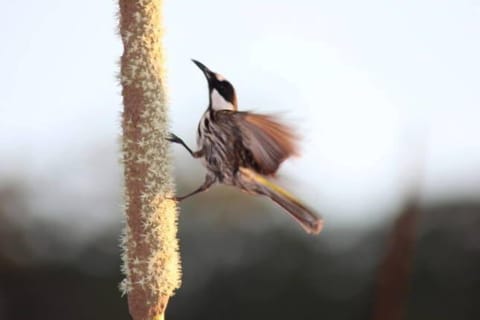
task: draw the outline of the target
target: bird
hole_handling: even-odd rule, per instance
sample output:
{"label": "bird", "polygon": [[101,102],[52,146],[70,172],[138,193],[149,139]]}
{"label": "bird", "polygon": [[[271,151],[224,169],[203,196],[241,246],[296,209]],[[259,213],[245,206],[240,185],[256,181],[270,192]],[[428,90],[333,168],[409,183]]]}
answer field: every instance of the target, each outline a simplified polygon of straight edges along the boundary
{"label": "bird", "polygon": [[323,228],[324,222],[322,217],[310,209],[294,196],[283,188],[272,182],[269,178],[274,177],[283,161],[292,156],[299,154],[298,149],[299,137],[292,127],[284,123],[276,115],[268,114],[261,114],[248,111],[239,111],[236,92],[232,84],[220,74],[212,71],[199,61],[192,59],[193,63],[202,71],[208,83],[209,99],[208,107],[199,121],[197,132],[197,142],[198,150],[194,151],[179,137],[171,132],[168,137],[169,142],[180,144],[190,153],[192,157],[201,159],[207,170],[204,182],[195,190],[183,196],[173,197],[177,201],[181,201],[194,195],[208,190],[213,184],[218,183],[233,186],[249,194],[266,196],[285,209],[300,225],[307,233],[318,234]]}

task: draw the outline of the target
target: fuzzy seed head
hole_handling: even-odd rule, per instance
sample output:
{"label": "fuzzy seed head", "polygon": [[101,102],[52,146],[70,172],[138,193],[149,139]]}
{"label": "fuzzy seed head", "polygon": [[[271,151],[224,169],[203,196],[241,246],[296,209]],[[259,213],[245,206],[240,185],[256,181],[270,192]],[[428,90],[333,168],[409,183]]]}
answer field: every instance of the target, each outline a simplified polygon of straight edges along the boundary
{"label": "fuzzy seed head", "polygon": [[[124,174],[125,227],[120,240],[122,251],[122,268],[125,278],[120,284],[120,290],[129,296],[130,311],[133,315],[132,306],[136,306],[140,302],[146,306],[166,305],[164,297],[170,297],[180,285],[181,274],[177,235],[177,210],[176,203],[168,198],[173,195],[174,185],[171,176],[171,171],[168,136],[168,110],[165,84],[166,80],[164,69],[165,60],[161,44],[162,32],[160,25],[161,0],[120,0],[120,32],[124,46],[124,51],[121,61],[121,73],[119,77],[123,90],[124,111],[122,115],[122,126],[123,132],[122,147]],[[157,315],[152,308],[148,314]]]}

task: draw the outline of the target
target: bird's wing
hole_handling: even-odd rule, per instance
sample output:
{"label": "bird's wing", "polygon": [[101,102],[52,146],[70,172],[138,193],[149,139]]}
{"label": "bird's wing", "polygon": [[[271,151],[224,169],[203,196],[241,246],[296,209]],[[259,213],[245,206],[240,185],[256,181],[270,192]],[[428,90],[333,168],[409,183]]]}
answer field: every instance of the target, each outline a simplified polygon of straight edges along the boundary
{"label": "bird's wing", "polygon": [[260,168],[259,172],[265,174],[274,174],[282,162],[289,157],[293,155],[298,155],[298,142],[299,138],[293,129],[279,120],[277,116],[271,115],[257,114],[249,112],[236,112],[235,115],[237,124],[242,136],[244,146],[251,151],[254,159]]}

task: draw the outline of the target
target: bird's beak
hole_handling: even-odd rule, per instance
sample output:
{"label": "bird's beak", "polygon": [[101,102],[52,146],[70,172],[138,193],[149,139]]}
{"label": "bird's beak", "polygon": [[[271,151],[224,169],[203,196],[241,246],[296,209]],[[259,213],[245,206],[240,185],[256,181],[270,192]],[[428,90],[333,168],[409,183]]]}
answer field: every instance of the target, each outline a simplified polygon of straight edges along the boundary
{"label": "bird's beak", "polygon": [[192,59],[193,63],[195,63],[199,69],[201,69],[207,79],[208,83],[213,78],[214,74],[213,72],[209,70],[206,66],[199,62],[199,61]]}

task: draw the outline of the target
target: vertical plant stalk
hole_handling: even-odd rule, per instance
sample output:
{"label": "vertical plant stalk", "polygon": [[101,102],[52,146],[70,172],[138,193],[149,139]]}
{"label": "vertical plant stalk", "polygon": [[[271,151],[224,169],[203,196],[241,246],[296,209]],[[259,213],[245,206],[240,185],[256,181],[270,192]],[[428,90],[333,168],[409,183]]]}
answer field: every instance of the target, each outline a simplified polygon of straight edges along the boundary
{"label": "vertical plant stalk", "polygon": [[374,300],[372,320],[401,320],[406,318],[406,314],[410,285],[410,279],[414,252],[416,227],[420,212],[418,197],[414,196],[407,202],[405,207],[396,220],[387,243],[386,253],[380,266],[378,275]]}
{"label": "vertical plant stalk", "polygon": [[168,300],[180,285],[181,274],[177,235],[177,210],[175,202],[166,198],[172,196],[174,186],[170,172],[167,118],[168,113],[165,84],[164,55],[161,44],[162,35],[161,24],[161,0],[119,0],[120,33],[124,48],[121,60],[121,80],[124,109],[122,121],[123,137],[122,141],[125,187],[124,195],[126,222],[121,241],[124,279],[120,286],[123,293],[128,295],[128,307],[133,320],[163,319]]}

